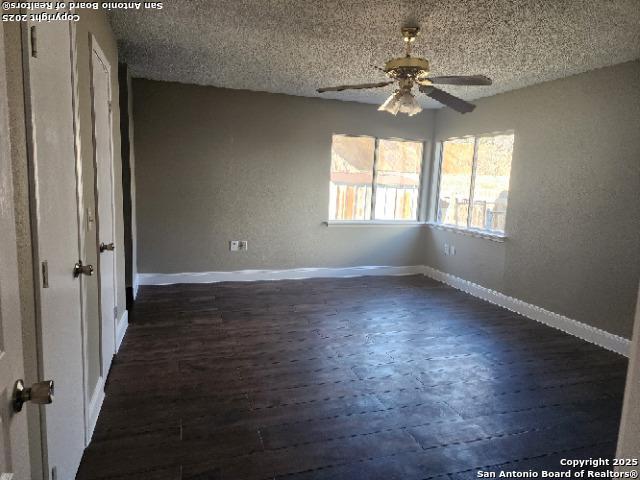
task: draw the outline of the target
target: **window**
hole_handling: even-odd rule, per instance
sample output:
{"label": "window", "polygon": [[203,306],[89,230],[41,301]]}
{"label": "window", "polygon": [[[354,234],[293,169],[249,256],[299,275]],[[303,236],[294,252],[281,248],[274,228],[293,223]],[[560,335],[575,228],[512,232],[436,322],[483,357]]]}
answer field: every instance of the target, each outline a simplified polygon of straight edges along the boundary
{"label": "window", "polygon": [[375,151],[375,139],[368,137],[350,137],[339,135],[334,135],[332,144],[330,185],[330,220],[369,220],[371,216],[371,205],[373,182],[373,171]]}
{"label": "window", "polygon": [[332,143],[330,185],[329,219],[341,221],[367,221],[372,220],[395,221],[417,221],[423,153],[423,142],[342,135],[334,135]]}
{"label": "window", "polygon": [[504,233],[508,200],[510,172],[514,139],[514,134],[501,134],[492,136],[468,137],[443,141],[437,208],[437,223],[454,226],[459,228]]}

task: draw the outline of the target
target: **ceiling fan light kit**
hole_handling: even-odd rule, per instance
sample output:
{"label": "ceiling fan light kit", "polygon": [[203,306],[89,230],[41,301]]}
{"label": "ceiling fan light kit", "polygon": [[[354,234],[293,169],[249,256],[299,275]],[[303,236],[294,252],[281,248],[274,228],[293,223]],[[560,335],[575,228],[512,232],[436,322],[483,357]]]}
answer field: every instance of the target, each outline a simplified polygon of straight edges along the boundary
{"label": "ceiling fan light kit", "polygon": [[423,110],[420,106],[412,92],[413,86],[417,85],[420,92],[460,113],[465,113],[473,111],[474,105],[435,87],[434,85],[453,85],[474,86],[491,85],[491,79],[483,75],[463,76],[447,76],[429,77],[430,69],[429,61],[423,58],[411,57],[411,50],[419,31],[419,27],[403,27],[401,31],[405,44],[405,56],[389,60],[381,70],[391,79],[390,81],[353,85],[345,85],[318,89],[318,94],[330,91],[341,91],[349,89],[363,89],[384,87],[397,82],[398,86],[394,92],[378,109],[395,115],[400,112],[412,116]]}
{"label": "ceiling fan light kit", "polygon": [[421,112],[422,108],[411,91],[411,87],[405,80],[400,83],[400,88],[393,93],[378,109],[380,111],[385,111],[394,115],[398,113],[405,113],[411,116]]}

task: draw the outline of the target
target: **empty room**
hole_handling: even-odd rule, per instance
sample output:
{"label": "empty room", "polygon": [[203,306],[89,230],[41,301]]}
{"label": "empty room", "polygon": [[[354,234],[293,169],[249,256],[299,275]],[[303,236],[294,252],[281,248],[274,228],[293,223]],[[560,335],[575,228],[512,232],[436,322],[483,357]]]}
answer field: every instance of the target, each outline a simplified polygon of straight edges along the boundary
{"label": "empty room", "polygon": [[3,2],[0,52],[0,480],[401,480],[501,478],[638,478],[640,456],[640,6],[636,0],[464,0],[442,1],[173,0],[162,2]]}

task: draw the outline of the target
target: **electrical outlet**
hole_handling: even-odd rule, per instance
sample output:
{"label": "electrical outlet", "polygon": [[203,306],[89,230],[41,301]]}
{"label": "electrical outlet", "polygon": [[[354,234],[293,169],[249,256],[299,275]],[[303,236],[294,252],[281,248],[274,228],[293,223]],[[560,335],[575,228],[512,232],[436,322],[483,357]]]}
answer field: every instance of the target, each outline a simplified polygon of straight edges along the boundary
{"label": "electrical outlet", "polygon": [[229,250],[233,252],[243,251],[247,251],[248,249],[248,241],[243,241],[235,240],[229,242]]}
{"label": "electrical outlet", "polygon": [[445,243],[444,246],[444,250],[445,256],[448,256],[450,253],[450,248],[449,244]]}
{"label": "electrical outlet", "polygon": [[450,245],[449,250],[450,255],[452,256],[456,255],[456,247],[454,245]]}

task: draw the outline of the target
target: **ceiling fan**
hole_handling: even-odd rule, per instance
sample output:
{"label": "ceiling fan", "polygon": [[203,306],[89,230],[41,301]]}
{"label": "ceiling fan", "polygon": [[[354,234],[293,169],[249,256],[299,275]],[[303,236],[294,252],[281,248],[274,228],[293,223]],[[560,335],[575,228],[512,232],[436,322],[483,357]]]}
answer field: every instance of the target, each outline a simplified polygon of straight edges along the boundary
{"label": "ceiling fan", "polygon": [[411,56],[411,48],[419,32],[419,27],[403,27],[401,31],[404,39],[406,51],[404,57],[396,58],[387,61],[384,68],[376,67],[387,75],[392,80],[381,82],[321,88],[316,91],[320,93],[356,89],[380,88],[397,82],[397,87],[394,93],[377,109],[395,115],[399,112],[406,113],[410,116],[419,113],[422,109],[412,93],[413,86],[417,85],[420,92],[460,113],[466,113],[474,110],[476,106],[433,86],[437,85],[478,86],[492,85],[492,80],[484,75],[460,76],[429,76],[429,62],[425,59]]}

